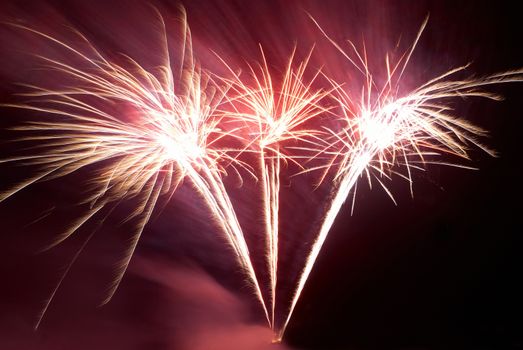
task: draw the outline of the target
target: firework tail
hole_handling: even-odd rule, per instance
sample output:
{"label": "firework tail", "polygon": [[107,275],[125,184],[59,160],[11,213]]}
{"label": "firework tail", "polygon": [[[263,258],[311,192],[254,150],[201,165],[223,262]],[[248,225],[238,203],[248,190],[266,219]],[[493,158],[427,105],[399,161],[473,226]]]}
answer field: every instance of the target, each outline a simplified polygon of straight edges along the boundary
{"label": "firework tail", "polygon": [[278,250],[278,222],[280,179],[280,158],[278,152],[274,157],[269,156],[272,150],[266,150],[262,148],[260,151],[260,169],[262,173],[262,198],[264,210],[264,220],[266,240],[266,250],[267,263],[270,276],[270,285],[271,321],[272,328],[274,329],[275,325],[276,289],[277,284]]}

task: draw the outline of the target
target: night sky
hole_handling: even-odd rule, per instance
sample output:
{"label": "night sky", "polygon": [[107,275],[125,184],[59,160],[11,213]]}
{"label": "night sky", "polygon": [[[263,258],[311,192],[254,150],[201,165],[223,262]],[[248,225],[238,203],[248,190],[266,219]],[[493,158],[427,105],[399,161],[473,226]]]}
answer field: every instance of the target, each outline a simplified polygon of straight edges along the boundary
{"label": "night sky", "polygon": [[[388,185],[397,202],[397,207],[378,185],[371,190],[362,179],[352,217],[347,203],[335,223],[309,279],[281,345],[270,344],[271,336],[251,290],[202,201],[188,182],[184,183],[161,212],[157,212],[147,227],[119,291],[110,303],[98,308],[114,276],[115,267],[127,247],[133,222],[122,223],[134,202],[125,202],[106,220],[61,285],[38,331],[32,329],[42,307],[69,261],[98,223],[92,221],[55,249],[40,251],[86,208],[80,204],[93,167],[29,187],[0,204],[0,350],[108,349],[112,350],[311,349],[523,349],[523,290],[519,279],[523,265],[521,226],[521,181],[522,83],[491,87],[506,98],[501,102],[472,98],[454,101],[455,113],[490,131],[490,137],[481,140],[499,152],[496,158],[474,149],[467,166],[478,167],[479,171],[429,165],[426,172],[414,172],[414,198],[407,183],[398,177]],[[274,73],[283,70],[294,45],[300,58],[317,42],[310,64],[341,81],[347,74],[346,63],[323,38],[307,16],[310,12],[338,42],[349,38],[360,44],[363,38],[379,72],[385,53],[397,45],[408,49],[426,15],[431,16],[404,77],[406,90],[454,67],[473,62],[465,75],[480,76],[523,67],[521,17],[515,5],[497,1],[363,1],[323,0],[213,1],[196,0],[183,2],[192,32],[195,54],[204,66],[219,74],[225,71],[213,51],[235,67],[245,68],[245,61],[259,59],[258,42],[263,46]],[[24,88],[17,83],[59,86],[61,78],[42,68],[34,53],[67,59],[65,52],[41,39],[8,26],[5,22],[23,24],[67,40],[73,38],[65,26],[75,27],[108,56],[118,60],[118,53],[126,53],[147,67],[153,67],[159,54],[155,49],[158,27],[149,3],[160,10],[169,28],[176,28],[180,2],[172,1],[2,1],[0,5],[0,104],[22,103]],[[277,314],[281,322],[300,269],[319,222],[328,195],[329,182],[314,188],[315,174],[292,177],[299,170],[291,165],[283,170],[280,213],[281,249]],[[242,187],[232,175],[224,180],[253,253],[253,261],[265,282],[261,209],[257,184],[247,176]],[[38,114],[0,106],[0,160],[19,154],[32,145],[10,142],[18,136],[11,128],[25,121],[39,118]],[[0,163],[0,192],[8,189],[34,172],[34,167]]]}

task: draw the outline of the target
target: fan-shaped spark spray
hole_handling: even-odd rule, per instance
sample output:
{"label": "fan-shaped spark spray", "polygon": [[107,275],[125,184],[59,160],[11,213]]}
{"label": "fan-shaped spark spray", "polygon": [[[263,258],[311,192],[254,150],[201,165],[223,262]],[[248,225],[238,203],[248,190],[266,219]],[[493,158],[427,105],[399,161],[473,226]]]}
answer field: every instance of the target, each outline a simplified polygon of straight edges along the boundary
{"label": "fan-shaped spark spray", "polygon": [[[234,136],[234,130],[225,130],[220,127],[223,117],[215,113],[217,106],[222,102],[229,86],[217,84],[194,60],[190,32],[184,17],[179,71],[172,67],[165,25],[159,14],[163,26],[164,44],[163,50],[164,62],[157,71],[148,71],[130,57],[126,57],[126,67],[108,59],[84,37],[76,31],[78,38],[88,45],[89,52],[85,52],[40,31],[14,24],[16,28],[28,31],[58,46],[82,62],[85,67],[42,56],[38,56],[58,77],[70,79],[75,83],[61,88],[44,88],[30,85],[31,92],[22,95],[31,100],[24,104],[12,104],[7,106],[42,113],[42,119],[52,116],[48,121],[35,121],[15,129],[31,134],[18,140],[39,143],[29,155],[1,160],[39,167],[39,171],[28,180],[20,183],[1,195],[0,202],[36,182],[65,176],[96,163],[99,167],[85,202],[90,204],[90,209],[51,245],[56,245],[71,235],[92,218],[107,208],[115,207],[123,200],[136,200],[138,205],[128,218],[138,220],[135,232],[113,284],[104,303],[110,300],[123,277],[142,233],[160,199],[168,200],[182,181],[187,178],[200,194],[223,232],[251,283],[269,321],[269,318],[250,258],[247,244],[222,180],[225,173],[224,162],[233,167],[246,167],[232,153],[241,151],[219,147],[220,140]],[[76,254],[48,300],[37,322],[37,327],[62,281],[79,254]],[[117,104],[130,115],[124,116],[108,111],[111,104]]]}
{"label": "fan-shaped spark spray", "polygon": [[292,52],[285,70],[277,84],[268,66],[263,50],[261,47],[262,63],[250,67],[247,80],[237,74],[225,63],[234,77],[230,82],[231,92],[230,101],[234,111],[231,115],[249,130],[251,142],[246,148],[251,148],[258,154],[261,177],[261,196],[263,202],[267,265],[270,279],[269,293],[271,308],[271,324],[274,329],[278,258],[278,242],[280,175],[281,163],[290,161],[300,166],[292,154],[285,152],[285,142],[290,141],[316,144],[318,131],[304,126],[307,122],[327,111],[319,102],[330,92],[312,87],[320,74],[320,70],[316,71],[308,80],[305,75],[307,71],[312,49],[303,61],[296,63],[294,58],[296,49]]}
{"label": "fan-shaped spark spray", "polygon": [[[324,167],[326,172],[335,167],[335,175],[330,200],[318,234],[312,246],[301,274],[285,321],[277,339],[282,338],[305,284],[336,217],[352,190],[354,195],[357,181],[364,174],[371,186],[373,180],[377,181],[394,201],[391,193],[383,183],[382,179],[391,179],[391,175],[398,175],[408,181],[412,192],[411,170],[423,169],[424,165],[431,163],[468,168],[466,166],[438,161],[433,158],[447,154],[468,160],[468,150],[473,146],[494,155],[492,151],[478,142],[477,138],[486,135],[485,131],[470,123],[453,115],[450,102],[456,98],[479,97],[500,100],[498,95],[482,90],[489,85],[523,81],[523,70],[510,71],[479,78],[453,79],[456,74],[466,69],[468,65],[453,69],[428,81],[412,91],[404,94],[401,89],[402,77],[420,37],[427,23],[428,17],[421,27],[413,44],[395,65],[391,65],[387,55],[386,60],[387,77],[384,86],[378,86],[369,68],[367,51],[359,52],[353,43],[349,42],[352,51],[348,53],[325,33],[314,19],[315,23],[325,36],[334,46],[362,75],[365,81],[363,88],[352,90],[328,78],[336,89],[335,97],[341,110],[340,116],[345,125],[341,131],[329,129],[331,140],[320,152],[331,155],[336,159]],[[361,95],[354,95],[354,91],[361,91]],[[401,166],[406,172],[400,172]]]}

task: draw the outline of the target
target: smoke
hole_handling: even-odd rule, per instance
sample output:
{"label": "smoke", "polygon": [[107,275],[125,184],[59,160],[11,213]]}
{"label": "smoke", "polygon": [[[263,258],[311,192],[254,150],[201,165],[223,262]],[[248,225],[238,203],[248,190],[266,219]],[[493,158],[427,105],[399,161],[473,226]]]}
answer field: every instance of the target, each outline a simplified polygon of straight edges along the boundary
{"label": "smoke", "polygon": [[191,268],[173,268],[164,262],[141,259],[136,265],[136,272],[144,278],[155,282],[162,295],[166,300],[170,299],[169,303],[173,317],[176,317],[176,323],[173,327],[174,332],[180,334],[179,340],[182,349],[189,350],[205,350],[209,349],[222,350],[241,350],[245,349],[260,350],[264,349],[279,350],[287,349],[282,345],[271,344],[272,335],[270,330],[263,324],[252,323],[249,308],[244,301],[229,291],[222,287],[208,275],[199,269]]}
{"label": "smoke", "polygon": [[[199,268],[174,266],[166,260],[138,257],[135,261],[126,282],[113,301],[104,307],[98,308],[83,306],[84,310],[79,310],[78,303],[61,296],[39,330],[33,332],[29,322],[18,317],[15,308],[7,312],[3,312],[0,324],[0,339],[2,339],[2,349],[23,350],[53,350],[66,349],[89,350],[95,349],[106,350],[134,350],[148,349],[161,350],[261,350],[265,349],[278,350],[289,349],[282,344],[271,344],[272,336],[270,329],[258,318],[254,317],[249,302],[221,286],[210,276]],[[75,294],[91,295],[92,291],[84,290]]]}

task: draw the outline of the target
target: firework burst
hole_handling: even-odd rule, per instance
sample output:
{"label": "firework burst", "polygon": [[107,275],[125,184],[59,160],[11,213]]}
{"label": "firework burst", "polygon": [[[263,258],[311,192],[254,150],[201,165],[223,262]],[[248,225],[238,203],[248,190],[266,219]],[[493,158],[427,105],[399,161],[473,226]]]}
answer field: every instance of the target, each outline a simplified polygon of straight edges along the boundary
{"label": "firework burst", "polygon": [[313,87],[321,71],[316,71],[308,80],[305,76],[313,50],[300,62],[295,61],[295,48],[288,60],[286,68],[277,81],[271,73],[262,48],[261,49],[262,62],[254,66],[249,65],[249,70],[246,78],[237,74],[228,66],[229,70],[233,75],[233,79],[229,81],[232,93],[228,97],[233,109],[232,116],[249,132],[247,149],[257,153],[259,164],[265,233],[267,266],[269,273],[269,296],[271,308],[271,326],[275,327],[276,288],[277,284],[278,256],[280,171],[282,163],[292,162],[301,167],[295,156],[285,151],[287,141],[316,145],[319,131],[305,127],[306,123],[327,111],[319,102],[330,92]]}
{"label": "firework burst", "polygon": [[[33,122],[15,129],[30,134],[17,140],[39,143],[29,155],[2,160],[2,162],[17,162],[37,167],[39,171],[31,178],[18,184],[2,194],[0,202],[36,182],[65,176],[93,164],[99,165],[85,202],[91,208],[53,242],[53,246],[63,241],[96,215],[115,207],[124,200],[134,200],[139,204],[127,217],[138,221],[130,246],[122,261],[115,280],[104,303],[111,299],[124,275],[141,235],[159,201],[168,201],[183,180],[188,179],[199,193],[209,208],[253,286],[256,294],[268,316],[242,231],[222,181],[222,176],[227,173],[223,164],[233,167],[246,167],[232,155],[234,151],[217,146],[224,138],[233,137],[234,130],[224,130],[220,127],[223,118],[215,113],[229,87],[218,84],[194,61],[190,33],[184,13],[182,20],[182,41],[178,68],[173,67],[163,18],[157,14],[163,29],[163,64],[157,70],[149,71],[129,57],[124,57],[125,65],[118,64],[108,59],[79,32],[74,33],[89,48],[87,52],[39,31],[18,25],[12,26],[30,32],[60,47],[84,64],[85,68],[43,56],[38,57],[58,76],[70,79],[75,83],[61,88],[47,88],[28,86],[31,91],[22,95],[32,102],[24,104],[12,104],[6,106],[34,111],[45,116],[52,116],[51,120]],[[47,302],[37,322],[38,326],[54,295],[91,235],[72,260]],[[106,107],[116,103],[126,110],[127,117],[108,111]]]}
{"label": "firework burst", "polygon": [[[383,188],[394,202],[393,196],[383,182],[397,175],[408,181],[412,195],[412,170],[423,170],[427,164],[437,164],[468,168],[467,166],[436,160],[445,154],[469,160],[468,152],[473,148],[478,148],[493,156],[494,152],[480,143],[477,138],[487,135],[486,131],[454,115],[450,102],[457,98],[480,97],[499,101],[501,97],[482,89],[490,85],[523,81],[523,70],[511,71],[478,78],[455,79],[456,74],[465,70],[468,65],[453,69],[430,80],[408,93],[401,93],[402,77],[429,18],[426,18],[412,45],[395,64],[391,64],[388,54],[385,60],[387,76],[383,86],[378,85],[369,67],[366,49],[360,50],[349,40],[350,50],[346,51],[323,31],[316,21],[312,19],[327,39],[362,75],[365,82],[362,89],[351,90],[327,77],[336,90],[332,96],[339,106],[341,122],[345,125],[340,130],[326,129],[332,136],[319,153],[330,154],[333,160],[324,166],[322,181],[329,170],[335,169],[333,188],[326,213],[298,281],[285,322],[279,333],[279,339],[282,338],[305,284],[336,217],[352,191],[352,208],[354,204],[358,178],[365,176],[370,186],[374,180]],[[358,96],[352,92],[361,91]]]}

